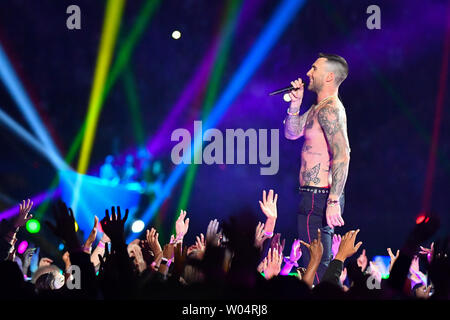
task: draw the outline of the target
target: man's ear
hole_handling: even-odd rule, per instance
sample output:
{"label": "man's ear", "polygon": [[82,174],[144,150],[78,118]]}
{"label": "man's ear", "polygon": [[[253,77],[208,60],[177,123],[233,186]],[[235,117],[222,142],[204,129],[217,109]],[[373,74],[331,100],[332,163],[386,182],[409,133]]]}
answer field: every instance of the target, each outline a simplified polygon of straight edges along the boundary
{"label": "man's ear", "polygon": [[333,72],[328,72],[325,79],[326,79],[326,82],[334,82],[335,76]]}

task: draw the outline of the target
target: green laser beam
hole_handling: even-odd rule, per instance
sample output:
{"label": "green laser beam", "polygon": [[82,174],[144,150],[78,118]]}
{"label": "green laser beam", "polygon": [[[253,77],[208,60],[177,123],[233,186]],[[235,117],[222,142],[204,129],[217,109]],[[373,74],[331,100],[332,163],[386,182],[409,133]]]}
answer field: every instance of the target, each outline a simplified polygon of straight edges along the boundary
{"label": "green laser beam", "polygon": [[132,71],[129,66],[128,66],[124,72],[123,76],[125,91],[127,97],[128,103],[128,109],[130,113],[132,121],[132,125],[136,141],[139,146],[142,146],[145,142],[145,136],[144,129],[142,121],[143,117],[142,116],[136,85]]}

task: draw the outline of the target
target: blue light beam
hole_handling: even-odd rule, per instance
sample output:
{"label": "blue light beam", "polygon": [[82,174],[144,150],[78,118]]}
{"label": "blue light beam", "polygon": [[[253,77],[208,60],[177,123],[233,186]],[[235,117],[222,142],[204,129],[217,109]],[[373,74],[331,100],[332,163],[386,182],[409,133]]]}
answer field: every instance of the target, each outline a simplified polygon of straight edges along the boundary
{"label": "blue light beam", "polygon": [[43,156],[57,169],[63,169],[68,170],[69,166],[58,156],[54,154],[52,150],[48,150],[33,136],[20,125],[1,109],[0,110],[0,124],[2,124],[8,128],[30,146]]}
{"label": "blue light beam", "polygon": [[16,103],[25,119],[31,127],[33,131],[44,146],[49,149],[56,156],[61,158],[61,161],[63,161],[61,156],[53,142],[46,128],[33,105],[33,104],[26,93],[10,62],[3,48],[0,43],[0,77]]}

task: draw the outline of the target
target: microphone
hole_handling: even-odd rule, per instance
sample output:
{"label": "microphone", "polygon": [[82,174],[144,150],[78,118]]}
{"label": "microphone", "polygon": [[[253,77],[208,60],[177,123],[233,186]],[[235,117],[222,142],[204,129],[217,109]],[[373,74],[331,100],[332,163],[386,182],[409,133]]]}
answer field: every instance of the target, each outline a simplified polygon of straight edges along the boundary
{"label": "microphone", "polygon": [[[274,91],[268,94],[271,96],[282,93],[288,92],[294,90],[296,90],[296,87],[295,89],[292,85],[288,87],[287,87]],[[304,86],[306,85],[303,81]]]}

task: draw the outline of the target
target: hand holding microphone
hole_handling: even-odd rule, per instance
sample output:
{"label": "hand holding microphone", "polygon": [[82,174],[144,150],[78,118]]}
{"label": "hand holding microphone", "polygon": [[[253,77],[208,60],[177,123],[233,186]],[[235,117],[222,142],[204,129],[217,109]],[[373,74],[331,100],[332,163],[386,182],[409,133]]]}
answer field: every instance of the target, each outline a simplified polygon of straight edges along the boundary
{"label": "hand holding microphone", "polygon": [[301,78],[299,78],[291,82],[292,88],[296,88],[289,92],[289,96],[291,100],[291,104],[290,106],[291,112],[293,112],[297,111],[300,107],[303,98],[304,90],[304,83],[303,83]]}

